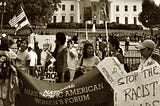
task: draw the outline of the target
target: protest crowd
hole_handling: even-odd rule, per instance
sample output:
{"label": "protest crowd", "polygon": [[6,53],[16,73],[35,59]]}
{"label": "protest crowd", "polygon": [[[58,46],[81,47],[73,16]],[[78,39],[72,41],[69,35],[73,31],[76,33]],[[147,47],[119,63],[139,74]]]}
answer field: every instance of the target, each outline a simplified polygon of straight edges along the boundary
{"label": "protest crowd", "polygon": [[[43,80],[52,85],[58,83],[70,82],[82,76],[83,75],[93,71],[93,67],[97,65],[107,57],[116,57],[119,62],[127,73],[130,73],[124,61],[125,60],[124,51],[128,51],[128,48],[123,49],[120,44],[119,37],[120,36],[110,35],[109,36],[108,44],[101,36],[98,37],[95,46],[91,41],[87,40],[83,42],[83,48],[80,52],[78,49],[78,42],[76,42],[71,38],[67,40],[66,34],[62,32],[57,32],[55,36],[55,47],[54,51],[51,51],[51,45],[47,43],[42,45],[44,46],[41,50],[37,44],[41,42],[35,42],[35,45],[29,43],[28,39],[19,39],[18,43],[14,42],[12,38],[5,34],[1,34],[0,55],[1,55],[0,59],[1,71],[0,70],[1,91],[0,93],[4,106],[18,106],[22,102],[18,100],[21,98],[21,93],[24,92],[23,85],[21,82],[17,69],[19,69],[23,72],[39,80]],[[141,70],[149,65],[155,64],[158,66],[160,62],[159,41],[156,42],[152,40],[147,38],[140,42],[135,48],[140,51],[142,57],[143,57],[138,69]],[[15,53],[11,48],[13,44],[17,44],[17,50]],[[102,55],[97,55],[97,49],[100,51]],[[109,92],[112,92],[113,97],[113,89],[109,87]],[[109,106],[113,106],[112,102]],[[107,50],[107,46],[109,46],[108,48]]]}

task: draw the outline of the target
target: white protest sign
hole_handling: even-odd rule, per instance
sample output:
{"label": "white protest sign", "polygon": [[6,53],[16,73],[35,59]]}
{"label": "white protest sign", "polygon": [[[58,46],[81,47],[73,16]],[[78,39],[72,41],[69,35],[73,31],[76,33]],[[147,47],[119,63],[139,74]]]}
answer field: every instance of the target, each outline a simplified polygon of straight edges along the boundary
{"label": "white protest sign", "polygon": [[120,63],[116,57],[106,57],[105,59],[100,62],[97,66],[97,67],[105,79],[106,79],[113,89],[114,89],[114,88],[116,85],[117,78],[127,74],[125,70],[124,71],[124,66]]}
{"label": "white protest sign", "polygon": [[55,47],[55,42],[56,38],[55,35],[36,35],[35,37],[36,43],[37,41],[39,46],[42,50],[43,49],[43,45],[47,43],[47,44],[51,44],[51,51],[54,51]]}
{"label": "white protest sign", "polygon": [[40,78],[43,74],[43,80],[54,82],[57,80],[57,72],[55,72],[55,67],[51,65],[49,65],[44,71],[43,68],[41,65],[37,65],[36,76],[39,80]]}
{"label": "white protest sign", "polygon": [[146,67],[142,70],[138,70],[130,73],[128,73],[128,75],[122,77],[117,80],[117,87],[115,88],[114,97],[114,106],[160,106],[160,75],[160,70],[159,66],[155,65],[151,65],[151,66]]}

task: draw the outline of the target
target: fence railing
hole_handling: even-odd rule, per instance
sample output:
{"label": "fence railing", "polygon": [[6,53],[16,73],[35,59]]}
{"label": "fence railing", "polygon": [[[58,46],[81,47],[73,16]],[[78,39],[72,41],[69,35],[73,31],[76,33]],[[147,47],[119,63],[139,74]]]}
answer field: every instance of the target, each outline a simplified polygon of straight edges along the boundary
{"label": "fence railing", "polygon": [[139,50],[128,50],[130,51],[126,51],[125,60],[125,65],[126,63],[130,71],[134,71],[134,70],[138,69],[138,67],[140,63],[141,59],[141,55]]}

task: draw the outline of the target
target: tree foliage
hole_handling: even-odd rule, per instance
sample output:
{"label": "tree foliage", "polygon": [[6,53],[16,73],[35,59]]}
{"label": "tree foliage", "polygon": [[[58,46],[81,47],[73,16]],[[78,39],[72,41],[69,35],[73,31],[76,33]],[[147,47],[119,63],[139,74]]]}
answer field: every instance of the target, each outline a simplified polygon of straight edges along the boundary
{"label": "tree foliage", "polygon": [[22,6],[28,18],[30,23],[32,24],[30,25],[45,25],[43,24],[48,23],[52,20],[51,19],[53,12],[58,10],[58,6],[61,6],[58,4],[62,1],[60,0],[5,0],[7,5],[6,6],[5,10],[6,10],[5,14],[4,18],[5,16],[5,22],[6,20],[5,24],[7,24],[10,18],[14,15],[17,10],[16,9],[21,3],[22,5]]}
{"label": "tree foliage", "polygon": [[147,0],[143,0],[142,7],[142,11],[139,15],[139,20],[143,25],[144,26],[148,28],[154,28],[160,25],[160,7],[157,6],[154,2],[154,1]]}

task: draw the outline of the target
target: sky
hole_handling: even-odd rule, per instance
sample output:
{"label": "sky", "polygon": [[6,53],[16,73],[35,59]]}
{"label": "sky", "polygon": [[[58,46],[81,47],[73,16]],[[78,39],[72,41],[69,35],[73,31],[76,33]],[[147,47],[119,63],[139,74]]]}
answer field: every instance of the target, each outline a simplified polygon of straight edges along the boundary
{"label": "sky", "polygon": [[154,0],[157,5],[159,5],[160,4],[160,0]]}

